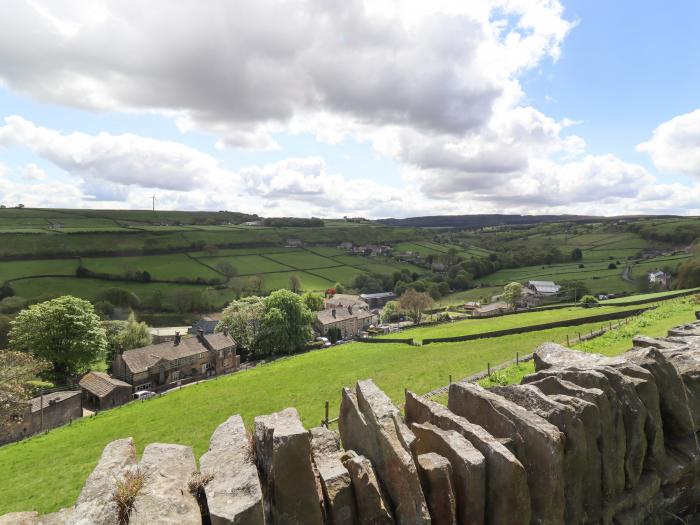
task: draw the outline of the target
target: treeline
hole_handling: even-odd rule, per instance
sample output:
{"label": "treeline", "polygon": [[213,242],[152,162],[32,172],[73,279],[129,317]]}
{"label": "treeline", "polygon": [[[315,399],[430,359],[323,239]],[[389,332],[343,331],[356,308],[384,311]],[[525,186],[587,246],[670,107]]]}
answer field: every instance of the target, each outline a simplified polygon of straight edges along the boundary
{"label": "treeline", "polygon": [[183,277],[168,280],[158,279],[153,279],[148,271],[144,270],[127,270],[118,274],[114,274],[92,271],[80,264],[75,272],[76,278],[93,278],[102,280],[117,281],[139,282],[144,283],[157,282],[179,284],[214,285],[221,284],[222,280],[217,278],[207,279],[200,277],[193,278]]}
{"label": "treeline", "polygon": [[284,217],[278,217],[276,218],[265,218],[263,221],[263,225],[269,227],[323,227],[325,224],[323,220],[319,218],[306,218]]}
{"label": "treeline", "polygon": [[700,238],[700,224],[682,224],[675,227],[670,231],[661,231],[655,225],[647,224],[633,223],[628,226],[628,231],[639,234],[643,239],[676,244],[690,244]]}

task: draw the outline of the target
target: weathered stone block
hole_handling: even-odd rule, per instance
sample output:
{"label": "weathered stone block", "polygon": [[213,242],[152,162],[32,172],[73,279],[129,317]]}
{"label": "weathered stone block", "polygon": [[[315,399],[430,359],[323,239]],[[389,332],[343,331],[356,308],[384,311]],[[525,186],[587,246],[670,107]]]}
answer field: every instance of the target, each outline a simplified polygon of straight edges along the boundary
{"label": "weathered stone block", "polygon": [[456,509],[456,504],[452,480],[453,476],[450,462],[445,458],[435,453],[428,453],[417,456],[416,460],[423,490],[429,507],[432,525],[453,525],[457,524]]}
{"label": "weathered stone block", "polygon": [[392,525],[394,521],[390,507],[384,495],[371,462],[363,456],[359,456],[353,451],[348,451],[343,457],[344,465],[350,473],[357,511],[357,524],[362,525]]}
{"label": "weathered stone block", "polygon": [[407,423],[431,423],[443,430],[454,430],[467,439],[484,456],[486,463],[486,522],[495,525],[509,525],[517,522],[530,523],[530,498],[525,469],[519,460],[502,443],[483,428],[468,421],[464,418],[455,414],[442,405],[422,398],[409,391],[406,395],[405,411]]}
{"label": "weathered stone block", "polygon": [[331,525],[352,525],[356,518],[355,503],[350,474],[340,459],[339,442],[339,437],[337,433],[324,427],[317,427],[310,430],[312,451],[312,455],[321,485],[327,519]]}
{"label": "weathered stone block", "polygon": [[486,482],[484,457],[465,438],[455,431],[445,431],[429,423],[417,424],[411,425],[417,439],[413,447],[416,455],[434,452],[444,457],[449,461],[452,468],[453,482],[456,504],[457,519],[459,523],[467,523],[476,525],[485,523]]}
{"label": "weathered stone block", "polygon": [[303,426],[295,409],[288,408],[280,412],[255,418],[254,423],[257,460],[262,480],[263,491],[269,504],[269,524],[300,524],[319,525],[323,523],[321,507],[312,466],[310,436]]}
{"label": "weathered stone block", "polygon": [[454,383],[450,386],[448,406],[451,411],[483,427],[496,438],[512,438],[516,456],[526,469],[531,503],[532,520],[544,524],[562,523],[564,519],[565,504],[564,495],[564,436],[557,428],[539,416],[526,410],[496,394],[492,393],[477,385],[466,383]]}
{"label": "weathered stone block", "polygon": [[134,501],[134,509],[130,519],[130,525],[201,525],[201,513],[195,497],[189,492],[187,484],[196,468],[195,459],[191,447],[167,444],[150,444],[145,449],[138,467],[145,475],[144,485]]}
{"label": "weathered stone block", "polygon": [[410,451],[407,446],[413,439],[409,430],[401,420],[399,411],[387,396],[370,380],[357,382],[355,394],[346,388],[343,392],[339,423],[340,433],[344,448],[354,450],[368,458],[372,463],[390,501],[396,521],[401,524],[416,524],[429,523],[430,519],[426,501],[421,488],[416,466]]}
{"label": "weathered stone block", "polygon": [[113,500],[114,493],[116,486],[116,480],[122,477],[127,468],[133,468],[136,464],[136,454],[132,437],[111,442],[105,448],[97,465],[86,481],[78,499],[70,520],[71,525],[113,525],[117,515],[117,507]]}
{"label": "weathered stone block", "polygon": [[213,477],[204,488],[212,525],[227,525],[232,524],[249,525],[264,525],[264,509],[261,484],[260,483],[250,440],[240,415],[233,415],[216,429],[211,438],[209,449],[200,459],[200,469],[203,473],[213,475]]}

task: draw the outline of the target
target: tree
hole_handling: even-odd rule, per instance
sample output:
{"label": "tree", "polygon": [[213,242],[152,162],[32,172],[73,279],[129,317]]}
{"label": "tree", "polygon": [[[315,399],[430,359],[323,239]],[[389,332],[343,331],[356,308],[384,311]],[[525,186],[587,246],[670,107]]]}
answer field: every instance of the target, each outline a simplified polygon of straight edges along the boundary
{"label": "tree", "polygon": [[591,306],[599,303],[598,302],[598,301],[594,296],[590,295],[584,295],[580,300],[580,304],[584,306]]}
{"label": "tree", "polygon": [[571,260],[574,261],[581,261],[583,257],[583,255],[582,250],[579,248],[574,248],[571,252]]}
{"label": "tree", "polygon": [[311,292],[307,292],[302,296],[302,300],[311,312],[320,311],[324,309],[324,300],[322,296]]}
{"label": "tree", "polygon": [[222,274],[229,280],[234,277],[238,276],[238,271],[230,262],[226,261],[220,261],[216,266],[217,270]]}
{"label": "tree", "polygon": [[27,353],[15,351],[0,351],[0,433],[5,433],[9,427],[22,418],[26,404],[26,400],[31,397],[31,389],[28,382],[34,380],[40,374],[50,368],[50,364]]}
{"label": "tree", "polygon": [[610,264],[609,262],[608,269],[609,269],[613,270],[618,268],[617,267],[616,263],[612,262]]}
{"label": "tree", "polygon": [[678,270],[676,281],[676,287],[680,289],[685,288],[690,288],[700,286],[700,258],[693,258],[681,264]]}
{"label": "tree", "polygon": [[105,357],[105,361],[109,369],[116,353],[121,351],[144,347],[150,345],[152,341],[152,337],[149,326],[146,323],[138,321],[132,311],[126,321],[109,321],[105,322],[105,328],[108,344],[108,349]]}
{"label": "tree", "polygon": [[503,301],[509,305],[514,307],[520,303],[522,296],[522,284],[516,282],[512,282],[504,287],[504,292],[502,296]]}
{"label": "tree", "polygon": [[288,280],[289,290],[297,294],[301,291],[301,282],[300,278],[296,275],[291,275]]}
{"label": "tree", "polygon": [[263,275],[259,274],[255,274],[249,278],[249,283],[253,291],[258,295],[262,294],[264,287],[265,281]]}
{"label": "tree", "polygon": [[433,299],[427,293],[419,292],[409,288],[399,299],[399,305],[401,309],[406,312],[408,316],[415,324],[419,324],[422,318],[423,311],[431,307],[433,303]]}
{"label": "tree", "polygon": [[260,323],[260,332],[258,337],[257,346],[262,354],[291,354],[303,347],[313,336],[311,324],[314,316],[298,295],[288,290],[283,289],[272,292],[264,301],[265,312]]}
{"label": "tree", "polygon": [[65,296],[33,305],[19,313],[12,323],[9,337],[11,350],[29,353],[52,364],[50,375],[55,382],[64,383],[73,377],[87,370],[90,365],[107,350],[108,345],[106,335],[100,319],[90,302],[71,296]]}
{"label": "tree", "polygon": [[428,285],[426,290],[433,300],[438,300],[442,295],[439,284],[434,282]]}
{"label": "tree", "polygon": [[249,350],[254,351],[256,341],[259,330],[261,319],[264,313],[264,299],[257,296],[248,296],[239,300],[233,301],[226,307],[222,313],[221,319],[217,325],[216,330],[220,332],[226,329],[239,346]]}
{"label": "tree", "polygon": [[398,313],[399,309],[398,301],[388,301],[384,306],[380,314],[380,322],[384,323],[389,322],[394,315]]}
{"label": "tree", "polygon": [[128,290],[116,287],[103,290],[95,296],[95,301],[106,301],[116,306],[126,308],[138,308],[140,305],[140,299],[135,294]]}
{"label": "tree", "polygon": [[561,283],[559,292],[566,300],[576,302],[585,295],[591,293],[585,282],[579,280],[573,281],[564,281]]}
{"label": "tree", "polygon": [[326,332],[326,335],[331,343],[334,344],[343,337],[340,328],[333,326],[334,327],[330,327]]}
{"label": "tree", "polygon": [[15,291],[14,290],[9,282],[4,282],[0,288],[0,300],[4,299],[4,298],[13,296],[15,295]]}
{"label": "tree", "polygon": [[11,317],[4,315],[0,315],[0,349],[6,349],[8,342],[8,336],[11,326]]}
{"label": "tree", "polygon": [[334,286],[333,285],[333,289],[335,289],[335,293],[340,294],[346,293],[345,292],[345,288],[340,282],[336,282]]}

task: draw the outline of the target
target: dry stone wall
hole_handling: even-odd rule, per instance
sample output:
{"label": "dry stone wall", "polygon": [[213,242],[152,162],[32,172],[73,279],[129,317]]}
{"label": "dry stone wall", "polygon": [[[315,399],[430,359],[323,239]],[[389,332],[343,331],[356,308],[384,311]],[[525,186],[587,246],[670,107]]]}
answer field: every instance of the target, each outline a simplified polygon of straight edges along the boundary
{"label": "dry stone wall", "polygon": [[252,435],[237,414],[222,423],[212,435],[209,451],[199,461],[199,477],[192,449],[183,445],[150,444],[138,462],[131,438],[110,442],[73,507],[44,517],[30,511],[0,516],[0,525],[104,525],[116,523],[117,505],[113,497],[117,481],[139,472],[143,483],[130,500],[129,524],[328,524],[332,525],[433,524],[648,524],[700,523],[700,322],[675,328],[664,338],[635,337],[635,348],[615,358],[574,351],[555,344],[544,344],[534,352],[536,372],[524,378],[521,384],[487,389],[465,382],[450,385],[448,407],[407,392],[403,412],[369,379],[342,391],[338,433],[323,427],[305,430],[294,408],[255,418]]}

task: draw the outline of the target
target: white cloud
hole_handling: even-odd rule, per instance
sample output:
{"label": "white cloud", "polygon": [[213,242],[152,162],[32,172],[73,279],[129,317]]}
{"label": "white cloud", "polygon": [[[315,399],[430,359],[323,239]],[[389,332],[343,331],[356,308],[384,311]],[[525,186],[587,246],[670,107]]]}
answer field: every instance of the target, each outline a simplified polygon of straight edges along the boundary
{"label": "white cloud", "polygon": [[36,180],[38,181],[45,180],[49,177],[47,175],[40,167],[33,163],[29,163],[22,168],[22,175],[24,179],[31,180]]}
{"label": "white cloud", "polygon": [[654,130],[651,140],[637,145],[637,150],[648,153],[657,168],[663,172],[682,174],[700,178],[700,109],[677,116],[668,121],[661,124]]}
{"label": "white cloud", "polygon": [[516,78],[521,71],[534,67],[546,56],[557,58],[562,40],[571,28],[557,0],[490,0],[424,2],[412,0],[348,0],[212,1],[181,0],[175,9],[169,0],[151,0],[146,9],[140,0],[95,0],[86,8],[84,3],[67,0],[41,4],[28,0],[0,4],[0,78],[11,88],[51,102],[92,109],[158,111],[177,116],[180,129],[204,129],[220,136],[220,144],[266,149],[276,146],[271,134],[297,121],[313,129],[313,122],[329,116],[370,127],[405,126],[427,132],[458,134],[476,130],[490,119],[492,106],[504,97],[511,98],[521,93]]}

